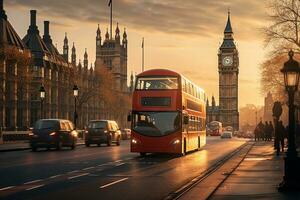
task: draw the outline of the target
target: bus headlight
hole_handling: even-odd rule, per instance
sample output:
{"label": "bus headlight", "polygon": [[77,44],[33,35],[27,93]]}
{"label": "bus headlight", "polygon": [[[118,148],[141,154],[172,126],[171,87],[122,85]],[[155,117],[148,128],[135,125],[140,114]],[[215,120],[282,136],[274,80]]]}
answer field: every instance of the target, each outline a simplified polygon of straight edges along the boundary
{"label": "bus headlight", "polygon": [[180,143],[180,140],[179,139],[175,139],[177,140],[173,141],[174,146],[175,145]]}
{"label": "bus headlight", "polygon": [[133,139],[132,140],[132,144],[137,144],[137,140]]}

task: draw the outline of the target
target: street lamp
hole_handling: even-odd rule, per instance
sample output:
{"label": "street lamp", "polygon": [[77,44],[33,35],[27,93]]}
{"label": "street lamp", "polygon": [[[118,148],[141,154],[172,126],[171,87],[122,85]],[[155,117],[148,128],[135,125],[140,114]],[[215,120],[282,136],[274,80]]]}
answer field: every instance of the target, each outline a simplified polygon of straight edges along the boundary
{"label": "street lamp", "polygon": [[282,183],[278,186],[280,191],[291,190],[295,190],[300,189],[300,174],[299,170],[300,164],[295,144],[295,116],[294,95],[298,88],[299,80],[299,74],[300,72],[299,63],[293,59],[294,53],[291,49],[288,55],[289,55],[289,59],[284,65],[281,71],[284,75],[284,82],[286,90],[288,94],[289,119],[288,142],[288,148],[285,159],[285,172]]}
{"label": "street lamp", "polygon": [[74,85],[73,89],[74,99],[74,122],[75,128],[76,130],[77,120],[77,112],[76,108],[77,102],[78,93],[78,89],[77,85]]}
{"label": "street lamp", "polygon": [[45,90],[43,86],[43,84],[40,88],[39,93],[40,91],[40,96],[41,102],[40,100],[41,104],[41,113],[40,118],[43,119],[44,118],[43,113],[43,102],[45,98]]}

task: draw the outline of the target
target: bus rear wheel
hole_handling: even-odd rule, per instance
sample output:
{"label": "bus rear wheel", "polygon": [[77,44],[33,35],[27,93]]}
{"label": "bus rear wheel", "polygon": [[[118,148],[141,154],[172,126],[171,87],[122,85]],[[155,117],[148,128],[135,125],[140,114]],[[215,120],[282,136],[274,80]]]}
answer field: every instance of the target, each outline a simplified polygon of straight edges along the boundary
{"label": "bus rear wheel", "polygon": [[140,152],[140,156],[142,157],[146,156],[146,153],[144,152]]}

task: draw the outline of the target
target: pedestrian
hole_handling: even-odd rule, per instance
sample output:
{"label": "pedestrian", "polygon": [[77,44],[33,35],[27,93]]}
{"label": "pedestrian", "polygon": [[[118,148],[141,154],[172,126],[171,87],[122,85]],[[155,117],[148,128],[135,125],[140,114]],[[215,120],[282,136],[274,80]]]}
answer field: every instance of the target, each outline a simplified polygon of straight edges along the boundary
{"label": "pedestrian", "polygon": [[267,141],[268,136],[270,129],[269,125],[267,121],[265,121],[264,128],[263,140],[266,141]]}
{"label": "pedestrian", "polygon": [[274,133],[274,129],[273,125],[271,121],[269,121],[269,127],[268,140],[271,141],[272,141],[272,136]]}
{"label": "pedestrian", "polygon": [[258,141],[261,140],[263,140],[264,130],[264,125],[262,121],[262,118],[257,126],[258,128]]}
{"label": "pedestrian", "polygon": [[286,130],[285,127],[283,125],[282,121],[279,121],[278,126],[278,134],[279,144],[281,148],[281,151],[284,152],[284,149],[285,141],[284,141],[286,133],[285,134]]}
{"label": "pedestrian", "polygon": [[279,156],[280,150],[280,140],[281,136],[280,138],[280,133],[282,133],[282,130],[280,130],[279,122],[277,120],[275,127],[275,133],[274,144],[274,148],[276,151],[276,155]]}
{"label": "pedestrian", "polygon": [[259,141],[259,133],[260,129],[259,131],[259,126],[257,125],[254,131],[255,139],[255,141]]}

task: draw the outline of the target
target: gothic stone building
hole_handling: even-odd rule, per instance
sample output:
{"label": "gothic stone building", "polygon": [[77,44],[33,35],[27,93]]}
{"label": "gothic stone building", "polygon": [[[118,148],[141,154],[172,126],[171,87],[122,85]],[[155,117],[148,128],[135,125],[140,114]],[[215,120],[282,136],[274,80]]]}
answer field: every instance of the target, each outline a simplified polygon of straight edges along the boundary
{"label": "gothic stone building", "polygon": [[[86,50],[84,55],[83,66],[80,61],[77,65],[76,58],[76,50],[73,42],[71,53],[71,62],[69,62],[69,47],[67,35],[65,36],[63,50],[62,55],[53,44],[50,32],[49,20],[44,22],[44,35],[41,37],[36,21],[36,10],[31,10],[30,24],[26,36],[21,40],[20,38],[8,21],[3,6],[3,0],[0,0],[1,23],[0,32],[0,46],[1,50],[0,61],[0,127],[6,130],[24,130],[33,125],[39,118],[62,118],[74,120],[74,104],[73,87],[75,83],[79,87],[79,97],[84,93],[80,91],[93,91],[97,85],[95,85],[96,73],[92,66],[88,67],[88,55]],[[112,69],[116,82],[117,90],[130,95],[127,85],[127,36],[125,31],[123,35],[122,45],[120,42],[119,31],[117,26],[115,40],[109,39],[107,36],[102,46],[101,41],[100,30],[98,27],[96,40],[97,48],[97,59],[96,63],[102,62]],[[93,96],[81,104],[77,123],[79,128],[83,128],[89,120],[96,119],[105,118],[101,112],[101,106],[97,96]],[[45,88],[46,94],[43,104],[43,112],[41,112],[41,101],[39,90],[42,85]]]}
{"label": "gothic stone building", "polygon": [[234,42],[233,35],[230,18],[230,13],[228,13],[228,18],[226,26],[224,32],[224,37],[223,42],[219,49],[218,58],[219,83],[219,106],[218,110],[214,109],[208,104],[207,111],[207,116],[214,115],[218,113],[216,117],[222,123],[224,127],[228,126],[232,126],[235,130],[239,130],[239,123],[238,100],[238,85],[239,63],[239,56],[238,51]]}

